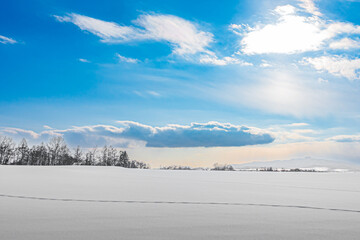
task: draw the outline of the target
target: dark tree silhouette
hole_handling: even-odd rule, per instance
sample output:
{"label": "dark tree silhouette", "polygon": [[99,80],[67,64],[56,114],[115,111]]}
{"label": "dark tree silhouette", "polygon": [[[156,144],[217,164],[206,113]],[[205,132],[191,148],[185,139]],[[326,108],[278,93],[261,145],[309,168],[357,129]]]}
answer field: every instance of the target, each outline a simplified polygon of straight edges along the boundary
{"label": "dark tree silhouette", "polygon": [[15,151],[15,164],[21,165],[25,165],[28,164],[30,156],[30,150],[27,143],[26,139],[22,139],[22,140],[18,146]]}
{"label": "dark tree silhouette", "polygon": [[228,165],[228,164],[221,165],[217,163],[215,163],[213,168],[210,170],[219,171],[233,171],[235,170],[232,165]]}
{"label": "dark tree silhouette", "polygon": [[3,164],[7,164],[11,163],[12,159],[13,159],[15,154],[14,149],[15,144],[13,142],[11,138],[7,137],[0,137],[0,163]]}
{"label": "dark tree silhouette", "polygon": [[0,164],[5,165],[85,165],[117,166],[128,168],[149,168],[148,164],[134,160],[130,160],[126,151],[119,151],[115,148],[111,146],[104,146],[100,152],[98,151],[97,147],[90,149],[84,154],[84,151],[79,146],[71,153],[63,138],[59,136],[53,138],[46,144],[35,145],[30,148],[28,145],[26,140],[24,138],[16,147],[11,138],[0,136]]}

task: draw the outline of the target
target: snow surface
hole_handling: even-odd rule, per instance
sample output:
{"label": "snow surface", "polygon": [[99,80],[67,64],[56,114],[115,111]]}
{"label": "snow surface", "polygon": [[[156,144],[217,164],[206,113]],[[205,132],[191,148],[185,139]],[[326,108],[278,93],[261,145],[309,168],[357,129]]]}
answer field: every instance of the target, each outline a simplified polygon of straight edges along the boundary
{"label": "snow surface", "polygon": [[241,164],[235,164],[232,166],[236,169],[250,169],[263,168],[267,168],[271,167],[279,169],[293,169],[297,168],[304,169],[313,169],[317,171],[333,171],[337,172],[346,171],[360,171],[360,164],[352,162],[320,159],[313,158],[309,157],[301,158],[286,160],[279,160],[263,162],[253,162]]}
{"label": "snow surface", "polygon": [[205,239],[360,239],[360,173],[318,173],[244,172],[191,171],[180,171],[125,169],[117,167],[86,167],[82,166],[56,167],[21,166],[0,166],[0,239],[13,240],[88,239]]}

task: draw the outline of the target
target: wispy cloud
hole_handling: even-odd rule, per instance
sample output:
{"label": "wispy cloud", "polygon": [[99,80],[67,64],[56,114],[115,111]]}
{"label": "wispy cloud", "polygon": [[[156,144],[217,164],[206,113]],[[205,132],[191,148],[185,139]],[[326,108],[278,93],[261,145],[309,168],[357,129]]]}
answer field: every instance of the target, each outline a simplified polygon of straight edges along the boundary
{"label": "wispy cloud", "polygon": [[148,91],[146,92],[152,96],[159,97],[161,96],[161,94],[155,91]]}
{"label": "wispy cloud", "polygon": [[141,62],[140,61],[140,60],[132,58],[125,57],[117,53],[116,54],[116,55],[120,62],[135,63]]}
{"label": "wispy cloud", "polygon": [[79,58],[78,61],[85,63],[90,63],[90,61],[86,59],[82,58]]}
{"label": "wispy cloud", "polygon": [[276,143],[281,143],[302,142],[306,142],[321,141],[323,140],[320,135],[320,131],[315,130],[310,127],[310,124],[302,122],[297,122],[299,123],[284,124],[276,125],[271,126],[268,130],[272,132],[274,135],[276,139]]}
{"label": "wispy cloud", "polygon": [[292,131],[292,132],[302,134],[315,134],[318,132],[312,129],[295,129],[293,130]]}
{"label": "wispy cloud", "polygon": [[202,64],[214,65],[223,66],[233,64],[235,64],[243,66],[251,66],[254,64],[246,62],[237,58],[231,57],[218,58],[218,57],[213,54],[205,54],[207,55],[202,55],[199,60]]}
{"label": "wispy cloud", "polygon": [[35,132],[34,131],[17,128],[5,127],[1,127],[0,130],[0,134],[4,135],[8,135],[16,137],[21,139],[22,138],[36,139],[40,137],[40,134],[39,134]]}
{"label": "wispy cloud", "polygon": [[360,48],[360,40],[358,39],[356,40],[348,38],[344,38],[330,43],[329,47],[332,49],[344,49],[344,50]]}
{"label": "wispy cloud", "polygon": [[153,97],[159,98],[157,97],[162,97],[162,93],[161,95],[159,92],[151,90],[145,91],[139,91],[136,90],[132,92],[138,96],[145,98],[150,97],[148,96]]}
{"label": "wispy cloud", "polygon": [[286,124],[282,126],[289,127],[305,127],[310,125],[307,123],[292,123],[290,124]]}
{"label": "wispy cloud", "polygon": [[320,78],[318,78],[318,83],[322,84],[326,84],[330,82],[326,79]]}
{"label": "wispy cloud", "polygon": [[151,40],[168,42],[173,48],[173,53],[178,55],[193,54],[200,52],[206,52],[209,45],[213,40],[213,36],[211,33],[202,31],[193,23],[189,21],[179,17],[171,15],[151,14],[145,14],[140,16],[133,22],[135,26],[125,26],[112,22],[105,21],[74,13],[70,13],[64,16],[55,16],[56,19],[61,22],[70,22],[78,26],[82,30],[87,31],[101,38],[101,41],[111,43],[121,43],[133,41],[138,41]]}
{"label": "wispy cloud", "polygon": [[0,43],[5,44],[13,44],[17,43],[17,41],[11,38],[3,36],[4,35],[0,35]]}
{"label": "wispy cloud", "polygon": [[312,0],[297,0],[300,2],[299,5],[301,7],[307,11],[307,12],[316,16],[320,16],[323,14],[321,13],[320,13],[318,8],[315,5],[314,1]]}
{"label": "wispy cloud", "polygon": [[0,128],[0,134],[9,135],[15,137],[26,137],[34,139],[43,140],[53,136],[63,136],[67,142],[73,145],[82,145],[90,147],[103,144],[109,144],[125,146],[132,142],[137,141],[144,142],[146,147],[168,148],[191,147],[224,147],[253,145],[270,143],[274,141],[274,137],[267,131],[256,128],[234,125],[227,123],[210,122],[206,123],[193,123],[189,125],[178,125],[172,124],[162,127],[154,127],[130,121],[119,121],[118,123],[123,127],[118,127],[106,125],[98,125],[78,127],[62,130],[57,130],[51,129],[38,133],[26,130],[11,128]]}
{"label": "wispy cloud", "polygon": [[310,65],[319,71],[326,71],[333,75],[338,76],[344,77],[350,80],[360,79],[360,74],[358,71],[360,68],[360,58],[349,59],[349,58],[338,56],[321,56],[323,57],[309,58],[304,58],[301,62],[304,64]]}
{"label": "wispy cloud", "polygon": [[261,62],[260,67],[265,68],[267,68],[272,67],[272,63],[271,65],[268,61],[265,60],[262,60],[262,64]]}
{"label": "wispy cloud", "polygon": [[335,136],[328,139],[328,140],[332,141],[341,142],[360,142],[360,135],[337,135],[339,136]]}
{"label": "wispy cloud", "polygon": [[194,23],[191,22],[173,15],[141,15],[134,23],[144,28],[146,31],[144,36],[147,38],[156,40],[161,41],[166,41],[172,44],[174,48],[174,53],[179,55],[190,54],[194,54],[200,52],[206,52],[206,48],[213,40],[213,36],[211,33],[202,31],[197,28]]}
{"label": "wispy cloud", "polygon": [[101,38],[101,41],[106,42],[110,42],[119,41],[117,42],[129,41],[142,38],[143,33],[140,30],[133,27],[122,26],[117,24],[118,23],[104,21],[86,16],[74,13],[70,13],[64,16],[53,16],[60,22],[70,22],[78,26],[82,30],[87,31]]}

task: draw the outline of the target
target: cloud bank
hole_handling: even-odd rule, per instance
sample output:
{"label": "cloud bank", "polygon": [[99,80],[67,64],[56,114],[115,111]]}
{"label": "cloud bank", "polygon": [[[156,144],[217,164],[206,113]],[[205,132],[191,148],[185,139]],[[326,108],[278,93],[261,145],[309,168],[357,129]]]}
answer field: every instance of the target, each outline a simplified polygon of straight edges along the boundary
{"label": "cloud bank", "polygon": [[337,135],[339,136],[335,136],[328,139],[328,140],[338,142],[360,142],[360,135]]}
{"label": "cloud bank", "polygon": [[63,136],[68,143],[74,146],[79,145],[87,147],[93,147],[97,145],[111,144],[115,146],[127,146],[141,143],[147,147],[164,148],[210,147],[236,147],[249,145],[266,144],[274,141],[274,137],[269,133],[260,129],[250,127],[234,125],[227,123],[210,122],[206,123],[193,123],[189,125],[178,125],[170,124],[164,127],[154,127],[130,121],[119,121],[120,127],[105,125],[98,125],[78,127],[62,130],[51,129],[38,133],[32,131],[13,128],[4,128],[0,129],[0,134],[20,138],[24,137],[33,140],[44,141],[53,136]]}

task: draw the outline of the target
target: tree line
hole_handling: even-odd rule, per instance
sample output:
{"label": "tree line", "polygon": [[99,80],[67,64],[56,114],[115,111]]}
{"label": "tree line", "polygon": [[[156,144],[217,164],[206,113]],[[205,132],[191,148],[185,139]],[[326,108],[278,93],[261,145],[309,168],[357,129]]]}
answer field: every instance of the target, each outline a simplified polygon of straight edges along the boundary
{"label": "tree line", "polygon": [[117,149],[111,146],[105,146],[100,149],[96,148],[92,148],[85,151],[79,146],[71,151],[62,137],[54,137],[49,140],[49,142],[38,145],[29,146],[25,138],[19,144],[15,144],[13,140],[9,137],[0,136],[0,164],[5,165],[83,165],[106,166],[118,166],[128,168],[139,168],[146,169],[150,167],[147,164],[136,160],[130,160],[126,151],[117,150]]}
{"label": "tree line", "polygon": [[214,168],[203,168],[201,167],[193,168],[189,166],[171,165],[173,166],[163,166],[159,168],[162,170],[198,170],[215,171],[235,171],[234,167],[232,165],[226,164],[221,164],[215,163],[213,167]]}

